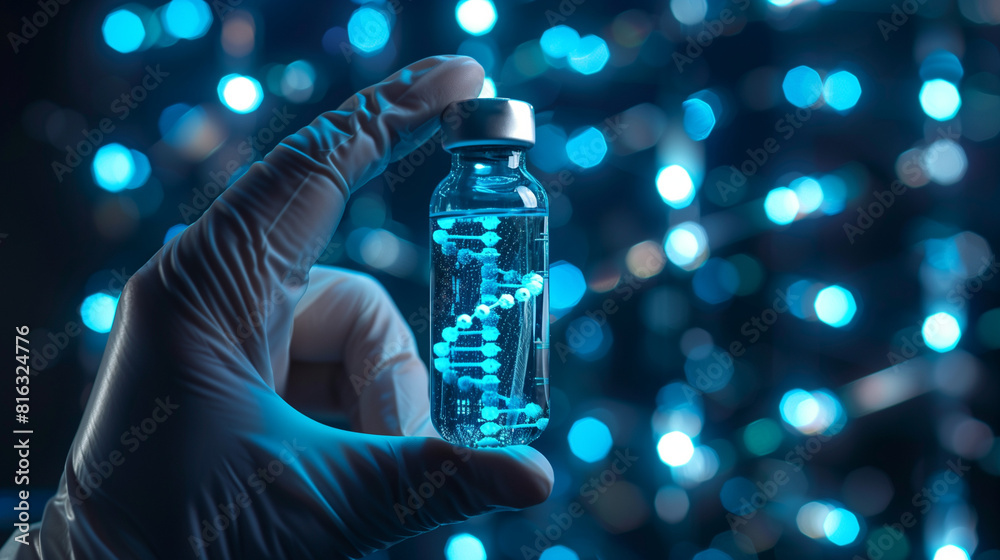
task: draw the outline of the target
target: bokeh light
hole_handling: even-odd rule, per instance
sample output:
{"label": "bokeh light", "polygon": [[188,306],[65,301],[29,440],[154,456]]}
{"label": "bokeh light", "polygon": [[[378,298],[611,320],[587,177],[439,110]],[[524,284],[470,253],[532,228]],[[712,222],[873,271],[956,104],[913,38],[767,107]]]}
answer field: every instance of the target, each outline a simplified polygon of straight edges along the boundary
{"label": "bokeh light", "polygon": [[818,72],[806,66],[799,66],[788,71],[782,83],[782,88],[786,98],[791,104],[801,108],[806,108],[815,104],[820,98],[823,91],[823,82]]}
{"label": "bokeh light", "polygon": [[666,254],[671,263],[685,270],[693,270],[702,264],[708,253],[708,240],[706,231],[701,225],[695,222],[684,222],[670,230],[664,244]]}
{"label": "bokeh light", "polygon": [[549,305],[553,308],[559,310],[569,309],[573,307],[580,301],[584,294],[587,286],[584,276],[578,267],[565,261],[559,261],[550,265],[549,278]]}
{"label": "bokeh light", "polygon": [[610,58],[610,51],[606,42],[601,38],[595,35],[588,35],[581,38],[573,49],[568,53],[567,58],[570,67],[581,74],[588,75],[596,73],[603,69]]}
{"label": "bokeh light", "polygon": [[858,538],[860,531],[860,526],[857,517],[852,513],[842,508],[836,508],[828,514],[823,524],[823,529],[826,537],[834,544],[841,546],[846,546],[851,544]]}
{"label": "bokeh light", "polygon": [[497,22],[497,14],[495,4],[490,0],[461,0],[456,7],[455,13],[456,19],[463,30],[472,35],[477,36],[483,35],[490,32]]}
{"label": "bokeh light", "polygon": [[709,104],[701,99],[694,98],[684,101],[682,105],[684,113],[683,124],[685,131],[692,140],[699,141],[703,140],[709,137],[716,124],[716,117],[712,108]]}
{"label": "bokeh light", "polygon": [[542,35],[540,39],[540,47],[545,54],[556,59],[564,58],[578,46],[580,39],[578,32],[572,28],[565,25],[556,25],[546,30]]}
{"label": "bokeh light", "polygon": [[391,33],[390,22],[386,15],[380,10],[368,6],[357,9],[351,16],[348,22],[347,30],[350,43],[357,51],[370,54],[380,52],[387,44]]}
{"label": "bokeh light", "polygon": [[605,139],[602,133],[594,127],[589,127],[570,138],[566,144],[566,152],[570,161],[583,168],[590,168],[599,164],[603,159],[607,153],[608,147]]}
{"label": "bokeh light", "polygon": [[243,114],[252,112],[259,107],[263,99],[263,91],[259,82],[254,78],[237,74],[229,74],[220,80],[217,90],[220,99],[227,108],[236,113]]}
{"label": "bokeh light", "polygon": [[562,545],[554,545],[544,550],[539,557],[539,560],[580,560],[580,557],[571,549]]}
{"label": "bokeh light", "polygon": [[919,98],[922,109],[929,117],[939,121],[946,121],[954,117],[958,112],[961,106],[961,97],[955,85],[943,79],[934,79],[924,83],[919,94]]}
{"label": "bokeh light", "polygon": [[855,315],[857,310],[856,302],[851,292],[841,286],[833,285],[822,289],[818,292],[814,304],[816,315],[819,320],[833,327],[843,327],[850,323]]}
{"label": "bokeh light", "polygon": [[570,449],[573,455],[586,462],[591,463],[599,461],[605,458],[611,449],[613,441],[611,433],[607,425],[594,417],[585,417],[574,422],[567,436]]}
{"label": "bokeh light", "polygon": [[789,184],[789,188],[795,193],[799,206],[799,213],[808,214],[814,212],[822,207],[824,202],[824,192],[822,186],[819,181],[810,177],[801,177],[794,180]]}
{"label": "bokeh light", "polygon": [[118,143],[111,143],[103,146],[96,151],[92,166],[92,171],[95,182],[101,188],[110,192],[117,192],[129,187],[136,175],[136,163],[132,151]]}
{"label": "bokeh light", "polygon": [[102,31],[105,42],[113,49],[121,53],[127,53],[135,51],[141,46],[146,36],[146,31],[142,19],[131,10],[122,8],[111,12],[105,19],[102,26]]}
{"label": "bokeh light", "polygon": [[933,560],[970,560],[970,556],[966,550],[958,546],[949,544],[941,547],[936,550],[933,557]]}
{"label": "bokeh light", "polygon": [[80,308],[80,315],[85,326],[91,330],[100,333],[107,333],[111,330],[118,302],[118,298],[102,292],[90,295],[84,299]]}
{"label": "bokeh light", "polygon": [[861,85],[857,77],[853,74],[846,71],[839,71],[832,74],[827,77],[823,87],[823,96],[827,104],[831,107],[839,111],[846,111],[854,107],[858,102],[862,93]]}
{"label": "bokeh light", "polygon": [[446,560],[487,560],[487,555],[485,549],[481,541],[476,537],[468,533],[462,533],[451,536],[448,540],[445,547]]}
{"label": "bokeh light", "polygon": [[746,427],[743,432],[743,442],[748,451],[757,456],[763,456],[771,453],[777,449],[782,440],[782,433],[777,423],[769,419],[765,418],[753,422]]}
{"label": "bokeh light", "polygon": [[946,312],[938,312],[927,317],[922,325],[921,334],[926,345],[934,351],[942,353],[950,351],[956,347],[961,337],[962,333],[958,320],[952,315]]}
{"label": "bokeh light", "polygon": [[201,0],[171,0],[165,7],[162,13],[162,17],[165,30],[173,36],[182,39],[195,39],[204,36],[211,26],[213,19],[212,13],[208,4]]}
{"label": "bokeh light", "polygon": [[767,195],[764,201],[764,208],[767,218],[774,223],[780,225],[786,225],[794,221],[798,215],[800,208],[798,198],[794,191],[786,187],[778,187],[770,191]]}
{"label": "bokeh light", "polygon": [[694,446],[690,437],[684,433],[679,431],[675,431],[663,435],[659,440],[657,444],[657,452],[662,462],[673,467],[678,467],[687,464],[691,459],[694,454]]}
{"label": "bokeh light", "polygon": [[687,207],[695,199],[695,188],[691,176],[683,166],[674,164],[661,168],[656,177],[656,188],[663,200],[670,206],[677,209]]}

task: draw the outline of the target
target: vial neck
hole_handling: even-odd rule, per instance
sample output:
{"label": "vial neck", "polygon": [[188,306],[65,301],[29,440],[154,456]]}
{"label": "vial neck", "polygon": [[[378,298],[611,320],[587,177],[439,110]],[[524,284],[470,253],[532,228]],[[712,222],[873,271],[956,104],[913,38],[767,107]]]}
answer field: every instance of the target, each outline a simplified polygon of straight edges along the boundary
{"label": "vial neck", "polygon": [[525,152],[522,148],[502,147],[489,147],[477,146],[455,149],[452,155],[452,170],[480,175],[500,176],[505,175],[518,175],[524,172],[526,156]]}

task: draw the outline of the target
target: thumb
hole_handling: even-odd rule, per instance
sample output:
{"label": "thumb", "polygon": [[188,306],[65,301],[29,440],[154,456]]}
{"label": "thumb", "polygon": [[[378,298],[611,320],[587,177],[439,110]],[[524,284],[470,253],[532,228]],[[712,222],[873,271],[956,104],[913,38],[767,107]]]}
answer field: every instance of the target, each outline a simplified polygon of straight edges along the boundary
{"label": "thumb", "polygon": [[351,484],[338,483],[334,495],[352,494],[348,506],[354,518],[342,524],[350,528],[347,546],[362,555],[443,525],[460,522],[478,515],[495,511],[525,508],[542,503],[551,493],[554,480],[552,467],[542,454],[528,446],[482,449],[474,449],[452,445],[437,438],[380,436],[340,432],[349,441],[341,441],[352,465],[350,474],[344,472],[345,455],[335,451],[327,457],[331,471],[350,476]]}

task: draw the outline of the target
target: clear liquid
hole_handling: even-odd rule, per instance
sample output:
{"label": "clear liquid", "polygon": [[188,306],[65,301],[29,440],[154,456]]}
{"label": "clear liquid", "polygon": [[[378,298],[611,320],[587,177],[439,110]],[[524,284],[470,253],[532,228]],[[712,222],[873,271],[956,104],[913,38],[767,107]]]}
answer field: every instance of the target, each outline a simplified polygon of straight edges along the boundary
{"label": "clear liquid", "polygon": [[466,212],[461,214],[440,214],[431,216],[432,275],[431,280],[431,418],[439,433],[449,442],[470,447],[493,447],[526,444],[537,438],[548,426],[548,249],[547,214],[484,214]]}

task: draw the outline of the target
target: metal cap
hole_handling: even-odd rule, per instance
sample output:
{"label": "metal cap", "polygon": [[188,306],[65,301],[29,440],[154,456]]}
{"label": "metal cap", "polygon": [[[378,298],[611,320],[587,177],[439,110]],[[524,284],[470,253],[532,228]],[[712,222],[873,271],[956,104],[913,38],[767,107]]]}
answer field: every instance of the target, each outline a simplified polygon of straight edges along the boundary
{"label": "metal cap", "polygon": [[449,151],[466,146],[512,146],[530,148],[535,144],[535,132],[533,106],[523,101],[503,98],[478,98],[451,103],[441,114],[443,138],[442,143],[444,148]]}

